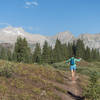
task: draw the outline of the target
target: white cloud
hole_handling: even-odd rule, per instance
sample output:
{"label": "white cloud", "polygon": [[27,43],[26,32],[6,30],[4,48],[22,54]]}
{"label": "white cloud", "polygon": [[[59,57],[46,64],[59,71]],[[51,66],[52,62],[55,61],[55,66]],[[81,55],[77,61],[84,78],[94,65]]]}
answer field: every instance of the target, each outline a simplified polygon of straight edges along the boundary
{"label": "white cloud", "polygon": [[32,5],[32,2],[26,2],[25,4],[28,6]]}
{"label": "white cloud", "polygon": [[39,5],[37,1],[26,1],[25,4],[25,8],[27,8],[37,6]]}
{"label": "white cloud", "polygon": [[38,6],[39,5],[38,2],[35,1],[31,3],[35,6]]}

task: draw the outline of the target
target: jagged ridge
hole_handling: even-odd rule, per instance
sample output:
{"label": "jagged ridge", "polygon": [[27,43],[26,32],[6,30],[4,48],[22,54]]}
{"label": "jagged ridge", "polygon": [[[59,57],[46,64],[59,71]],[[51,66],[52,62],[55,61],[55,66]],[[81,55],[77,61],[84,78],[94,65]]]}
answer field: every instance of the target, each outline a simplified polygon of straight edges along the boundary
{"label": "jagged ridge", "polygon": [[39,44],[40,42],[41,48],[46,40],[50,45],[54,46],[57,38],[63,43],[73,42],[75,40],[79,39],[84,40],[82,41],[86,44],[85,45],[90,47],[91,48],[96,48],[100,49],[100,33],[98,34],[87,34],[89,33],[85,34],[83,34],[79,35],[76,39],[74,36],[70,31],[60,32],[54,36],[50,37],[48,37],[38,34],[33,34],[23,31],[25,30],[20,27],[19,28],[15,28],[11,26],[5,28],[1,29],[0,30],[0,43],[8,43],[13,44],[15,43],[18,36],[25,37],[27,40],[29,44],[35,45],[38,41]]}

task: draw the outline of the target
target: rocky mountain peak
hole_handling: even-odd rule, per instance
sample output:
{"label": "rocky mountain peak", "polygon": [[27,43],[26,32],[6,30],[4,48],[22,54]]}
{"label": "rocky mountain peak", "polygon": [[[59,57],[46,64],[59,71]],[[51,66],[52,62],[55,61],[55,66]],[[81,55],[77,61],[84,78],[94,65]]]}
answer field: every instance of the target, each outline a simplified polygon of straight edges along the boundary
{"label": "rocky mountain peak", "polygon": [[60,32],[51,38],[52,39],[57,40],[55,39],[59,39],[62,43],[68,43],[69,41],[72,42],[75,38],[71,32],[70,31],[66,31],[64,32]]}
{"label": "rocky mountain peak", "polygon": [[10,26],[7,27],[2,29],[0,29],[0,43],[9,43],[13,44],[15,43],[18,36],[25,37],[27,40],[29,44],[35,45],[38,41],[39,44],[40,42],[41,48],[46,40],[49,44],[50,45],[54,47],[56,40],[57,39],[58,39],[63,43],[69,44],[68,43],[68,42],[72,42],[77,39],[79,39],[83,40],[83,41],[85,45],[85,46],[89,46],[91,48],[96,48],[100,49],[100,33],[96,34],[90,34],[88,33],[79,35],[79,37],[75,38],[74,36],[70,31],[60,32],[54,36],[50,37],[48,37],[38,34],[31,34],[27,32],[25,32],[23,28],[19,27],[18,28]]}
{"label": "rocky mountain peak", "polygon": [[24,30],[23,29],[19,27],[20,28],[15,28],[11,26],[9,26],[0,30],[1,32],[0,31],[1,35],[3,32],[3,35],[11,35],[20,36],[24,36]]}

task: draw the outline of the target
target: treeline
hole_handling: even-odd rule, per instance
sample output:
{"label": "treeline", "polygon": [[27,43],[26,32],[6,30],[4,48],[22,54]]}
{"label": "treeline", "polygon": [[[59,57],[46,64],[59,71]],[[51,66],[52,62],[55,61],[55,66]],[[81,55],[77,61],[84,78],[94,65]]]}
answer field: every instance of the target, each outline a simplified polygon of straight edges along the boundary
{"label": "treeline", "polygon": [[46,40],[45,42],[42,49],[41,48],[39,43],[36,44],[34,52],[32,52],[28,45],[28,44],[25,38],[23,39],[20,37],[19,37],[16,42],[15,45],[13,52],[12,53],[10,49],[6,49],[2,47],[0,47],[0,59],[2,59],[12,61],[18,62],[31,63],[46,63],[50,64],[63,61],[70,58],[70,57],[74,55],[76,57],[80,57],[87,61],[96,61],[100,59],[100,54],[98,50],[96,49],[90,49],[89,47],[85,47],[85,46],[82,40],[77,40],[77,42],[74,41],[73,43],[68,43],[68,45],[64,44],[62,44],[57,38],[56,42],[55,47],[50,46]]}

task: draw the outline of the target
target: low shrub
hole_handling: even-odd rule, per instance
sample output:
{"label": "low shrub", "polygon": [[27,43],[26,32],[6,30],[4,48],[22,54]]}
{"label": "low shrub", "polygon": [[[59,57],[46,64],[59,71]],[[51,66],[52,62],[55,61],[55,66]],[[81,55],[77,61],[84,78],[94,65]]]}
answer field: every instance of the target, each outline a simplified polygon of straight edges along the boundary
{"label": "low shrub", "polygon": [[59,63],[56,63],[52,64],[53,67],[57,69],[64,70],[64,71],[69,70],[69,68],[67,64],[63,62]]}
{"label": "low shrub", "polygon": [[13,64],[9,62],[7,62],[2,66],[0,68],[0,76],[4,76],[8,78],[11,77],[15,70],[15,68]]}
{"label": "low shrub", "polygon": [[100,88],[98,87],[100,87],[98,83],[98,77],[97,72],[93,71],[95,72],[91,72],[90,78],[88,86],[84,89],[84,94],[83,94],[86,99],[91,100],[100,100]]}

